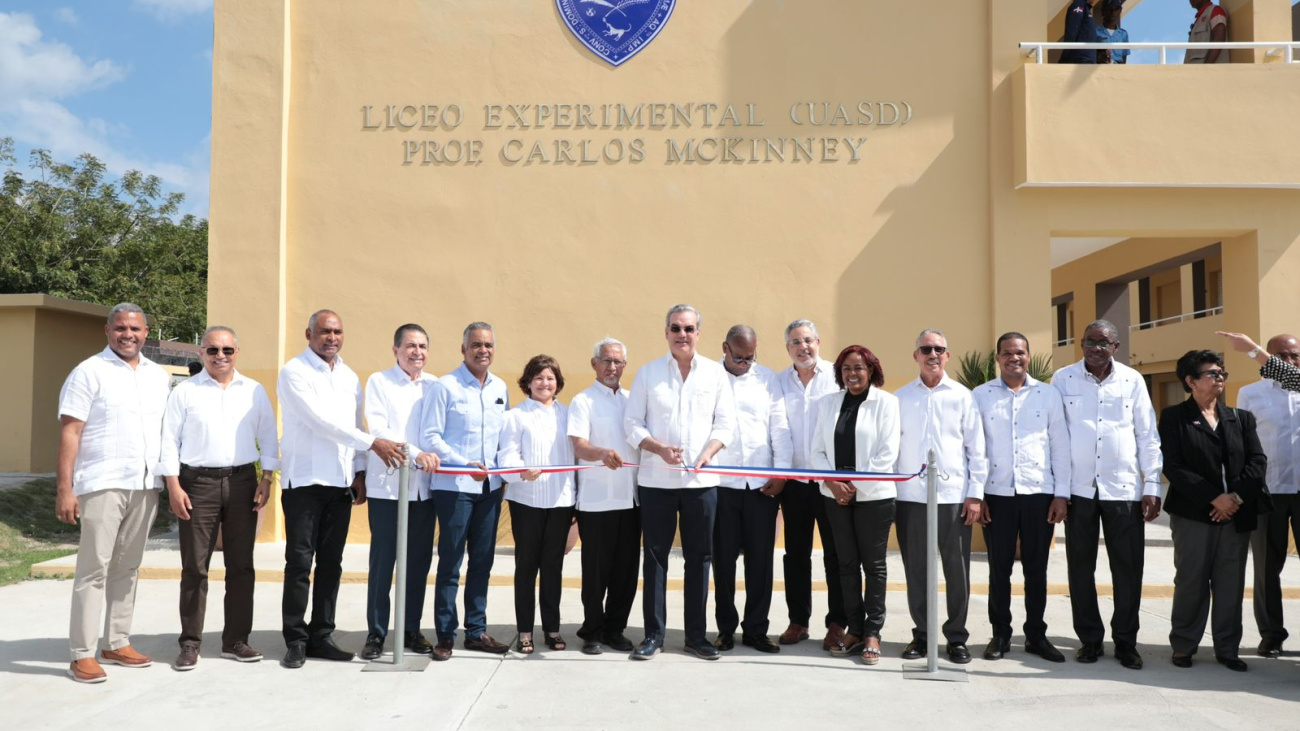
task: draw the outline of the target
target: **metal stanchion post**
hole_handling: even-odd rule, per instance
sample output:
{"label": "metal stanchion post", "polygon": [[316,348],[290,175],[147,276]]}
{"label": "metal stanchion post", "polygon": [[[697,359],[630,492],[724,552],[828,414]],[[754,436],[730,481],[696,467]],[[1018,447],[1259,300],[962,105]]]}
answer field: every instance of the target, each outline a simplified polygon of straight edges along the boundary
{"label": "metal stanchion post", "polygon": [[926,520],[927,566],[926,572],[927,592],[927,654],[925,663],[904,663],[904,679],[933,680],[952,682],[969,682],[964,668],[947,666],[940,668],[938,661],[938,638],[939,632],[938,609],[939,604],[938,579],[940,553],[938,537],[938,500],[937,489],[938,475],[936,452],[930,449],[927,455],[926,483],[927,487]]}
{"label": "metal stanchion post", "polygon": [[406,586],[409,521],[409,493],[412,453],[408,444],[405,459],[400,469],[397,508],[396,546],[396,570],[393,630],[389,633],[394,642],[393,662],[389,663],[378,660],[368,663],[362,671],[388,672],[401,671],[423,671],[430,664],[430,658],[422,655],[406,656],[404,647]]}

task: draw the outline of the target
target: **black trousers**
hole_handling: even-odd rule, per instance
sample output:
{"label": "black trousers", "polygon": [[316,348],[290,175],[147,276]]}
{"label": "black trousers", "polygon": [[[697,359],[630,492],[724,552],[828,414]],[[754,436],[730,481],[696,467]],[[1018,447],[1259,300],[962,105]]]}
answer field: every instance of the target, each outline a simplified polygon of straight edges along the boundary
{"label": "black trousers", "polygon": [[1098,605],[1095,575],[1100,535],[1104,534],[1112,579],[1114,598],[1114,609],[1111,620],[1112,639],[1118,645],[1135,649],[1137,640],[1144,560],[1144,522],[1140,501],[1115,501],[1073,496],[1067,514],[1065,535],[1069,585],[1075,634],[1081,642],[1100,643],[1104,640],[1105,629]]}
{"label": "black trousers", "polygon": [[[966,626],[969,605],[970,585],[969,573],[972,527],[965,524],[961,516],[962,504],[938,504],[938,539],[940,551],[940,562],[945,584],[947,618],[940,628],[948,644],[965,644],[970,637]],[[898,501],[896,527],[907,587],[909,609],[913,624],[912,636],[915,642],[927,641],[927,580],[926,503]]]}
{"label": "black trousers", "polygon": [[[371,536],[367,590],[366,619],[369,634],[382,638],[387,638],[390,616],[390,597],[396,560],[398,501],[394,499],[372,499],[367,501],[368,519]],[[407,576],[405,602],[405,628],[395,628],[400,632],[419,633],[424,607],[428,576],[431,568],[436,519],[433,500],[413,501],[408,504]]]}
{"label": "black trousers", "polygon": [[785,550],[783,561],[786,602],[789,622],[806,627],[810,626],[812,610],[812,554],[814,529],[820,534],[827,586],[828,608],[823,624],[828,627],[832,624],[846,626],[839,575],[839,565],[835,545],[819,486],[815,482],[787,481],[779,499],[783,521]]}
{"label": "black trousers", "polygon": [[[714,535],[713,577],[715,593],[715,616],[718,632],[722,634],[733,634],[739,624],[747,637],[767,636],[772,595],[774,549],[779,501],[755,489],[740,489],[719,487]],[[736,564],[742,553],[744,557],[745,605],[743,623],[735,603],[736,581]]]}
{"label": "black trousers", "polygon": [[581,594],[584,611],[584,621],[577,634],[582,639],[599,641],[605,637],[621,634],[626,628],[638,586],[641,533],[640,508],[634,507],[629,509],[597,512],[579,511],[577,515],[581,542],[582,587]]}
{"label": "black trousers", "polygon": [[1047,627],[1044,617],[1047,597],[1047,578],[1048,562],[1055,526],[1046,520],[1054,496],[1050,494],[1008,496],[988,495],[984,498],[992,520],[983,530],[987,547],[990,579],[988,614],[994,637],[1010,639],[1012,632],[1011,581],[1018,542],[1020,547],[1025,609],[1024,635],[1027,640],[1045,639]]}
{"label": "black trousers", "polygon": [[[508,500],[515,547],[514,593],[517,630],[522,633],[533,633],[538,602],[540,606],[543,631],[553,633],[560,631],[560,604],[562,589],[562,571],[567,539],[575,511],[574,507],[536,508]],[[536,599],[535,590],[540,596],[540,603]]]}
{"label": "black trousers", "polygon": [[896,501],[892,498],[839,505],[833,498],[822,496],[836,546],[844,612],[847,618],[847,632],[860,638],[871,637],[879,638],[885,620],[887,581],[887,554],[890,529],[895,517]]}
{"label": "black trousers", "polygon": [[684,617],[686,640],[690,643],[706,643],[707,611],[712,545],[718,488],[665,488],[638,486],[643,525],[643,611],[646,639],[664,641],[666,622],[666,585],[668,561],[679,517],[682,549],[685,564],[684,587]]}
{"label": "black trousers", "polygon": [[1274,507],[1273,511],[1259,516],[1258,528],[1252,533],[1251,542],[1254,564],[1253,609],[1261,639],[1282,643],[1289,636],[1284,623],[1280,575],[1288,555],[1288,535],[1294,536],[1300,546],[1300,494],[1278,494],[1272,496]]}
{"label": "black trousers", "polygon": [[[341,487],[312,485],[283,489],[281,498],[286,530],[285,566],[282,605],[282,631],[286,644],[301,642],[316,644],[329,637],[335,628],[335,612],[341,571],[341,563],[350,521],[352,507],[347,490]],[[305,618],[310,593],[311,619],[309,624]],[[315,563],[315,586],[311,585],[313,559]]]}
{"label": "black trousers", "polygon": [[224,600],[225,620],[222,636],[222,648],[229,648],[238,642],[246,642],[252,629],[255,574],[253,562],[257,517],[253,502],[257,486],[256,471],[252,463],[221,472],[182,465],[178,478],[181,486],[191,501],[190,520],[179,521],[179,544],[182,562],[179,605],[181,622],[180,644],[201,643],[207,603],[209,567],[219,534],[223,537],[223,559],[226,571]]}

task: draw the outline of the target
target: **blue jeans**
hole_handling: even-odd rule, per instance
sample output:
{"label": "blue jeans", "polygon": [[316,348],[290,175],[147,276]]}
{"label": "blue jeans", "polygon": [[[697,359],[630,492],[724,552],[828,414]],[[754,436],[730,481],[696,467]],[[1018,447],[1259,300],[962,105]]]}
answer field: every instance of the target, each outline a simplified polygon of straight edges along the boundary
{"label": "blue jeans", "polygon": [[469,560],[465,589],[465,630],[468,638],[476,639],[486,632],[486,600],[491,569],[493,565],[499,514],[503,493],[498,489],[478,494],[436,490],[432,494],[439,529],[438,544],[438,560],[435,589],[435,629],[438,639],[455,639],[459,621],[456,609],[456,597],[459,586],[461,562],[467,551]]}

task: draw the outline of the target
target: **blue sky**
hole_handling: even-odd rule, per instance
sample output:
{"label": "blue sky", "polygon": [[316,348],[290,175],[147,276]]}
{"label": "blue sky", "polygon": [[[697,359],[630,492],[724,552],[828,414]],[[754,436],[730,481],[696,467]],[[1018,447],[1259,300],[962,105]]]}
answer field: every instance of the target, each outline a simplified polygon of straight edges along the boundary
{"label": "blue sky", "polygon": [[[14,137],[23,168],[30,148],[49,148],[59,159],[70,160],[82,152],[91,152],[105,162],[113,175],[135,168],[161,177],[168,189],[186,194],[185,212],[207,216],[212,63],[212,0],[0,0],[0,136]],[[1187,0],[1146,0],[1131,11],[1124,22],[1133,41],[1184,41],[1193,14]],[[1155,62],[1156,52],[1135,52],[1131,62]],[[1181,60],[1181,51],[1170,53],[1170,61]]]}

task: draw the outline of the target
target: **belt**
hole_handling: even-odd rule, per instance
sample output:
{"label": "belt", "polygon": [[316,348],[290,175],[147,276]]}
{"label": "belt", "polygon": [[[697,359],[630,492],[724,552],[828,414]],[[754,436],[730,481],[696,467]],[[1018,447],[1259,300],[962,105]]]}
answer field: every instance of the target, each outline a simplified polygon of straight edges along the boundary
{"label": "belt", "polygon": [[198,475],[213,477],[226,477],[233,476],[248,471],[254,471],[254,462],[242,465],[230,467],[211,468],[213,467],[199,467],[181,464],[181,469],[190,471]]}

